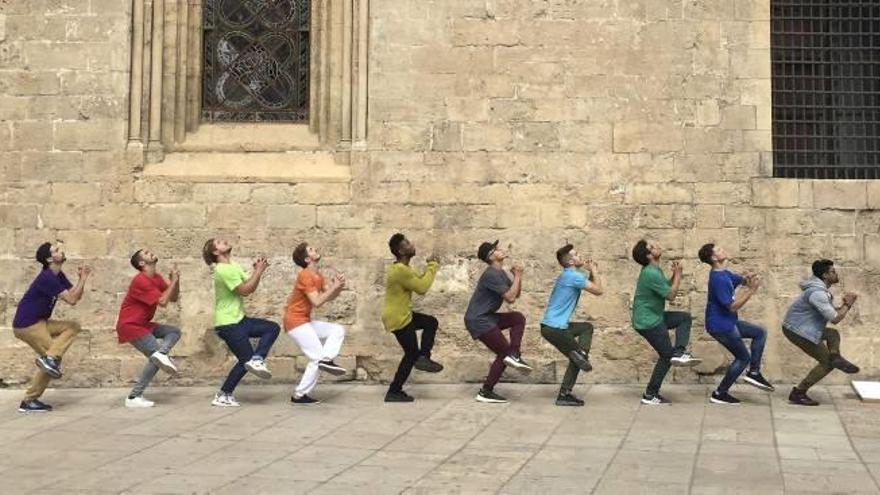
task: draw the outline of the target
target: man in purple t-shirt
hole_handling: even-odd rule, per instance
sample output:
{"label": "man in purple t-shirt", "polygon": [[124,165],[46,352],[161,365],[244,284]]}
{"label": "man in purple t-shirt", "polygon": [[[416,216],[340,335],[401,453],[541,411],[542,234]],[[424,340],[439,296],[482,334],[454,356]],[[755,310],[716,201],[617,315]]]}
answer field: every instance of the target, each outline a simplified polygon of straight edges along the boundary
{"label": "man in purple t-shirt", "polygon": [[51,411],[52,407],[38,400],[52,378],[60,378],[62,374],[60,367],[61,357],[70,346],[82,327],[77,322],[54,320],[50,319],[56,302],[58,298],[71,305],[75,305],[82,297],[85,283],[91,273],[91,268],[87,266],[79,267],[78,272],[79,278],[75,286],[71,283],[61,269],[66,259],[62,243],[57,241],[53,243],[44,243],[37,249],[36,260],[42,265],[42,269],[19,302],[13,322],[14,336],[32,347],[38,355],[35,362],[39,368],[19,407],[19,412],[40,412]]}

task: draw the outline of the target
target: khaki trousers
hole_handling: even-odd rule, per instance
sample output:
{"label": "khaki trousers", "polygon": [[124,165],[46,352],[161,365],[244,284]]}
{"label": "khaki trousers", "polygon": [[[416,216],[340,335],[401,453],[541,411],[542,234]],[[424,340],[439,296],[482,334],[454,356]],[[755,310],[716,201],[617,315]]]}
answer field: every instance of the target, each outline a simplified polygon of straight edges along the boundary
{"label": "khaki trousers", "polygon": [[[48,356],[60,360],[82,328],[80,324],[72,321],[50,320],[42,320],[31,326],[13,329],[15,337],[31,346],[39,356]],[[29,387],[26,392],[23,400],[27,401],[39,398],[47,387],[51,377],[40,367],[33,378]]]}

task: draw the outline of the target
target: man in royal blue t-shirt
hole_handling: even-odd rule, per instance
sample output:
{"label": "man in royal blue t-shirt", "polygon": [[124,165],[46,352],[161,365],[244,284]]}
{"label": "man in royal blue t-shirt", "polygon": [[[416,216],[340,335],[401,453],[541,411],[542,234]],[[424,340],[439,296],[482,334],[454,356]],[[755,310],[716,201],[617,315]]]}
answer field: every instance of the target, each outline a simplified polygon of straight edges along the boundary
{"label": "man in royal blue t-shirt", "polygon": [[[760,277],[756,275],[743,276],[726,269],[727,253],[719,246],[709,243],[701,247],[698,253],[699,259],[712,267],[709,276],[707,303],[705,317],[707,332],[727,349],[734,357],[717,389],[711,394],[710,402],[733,405],[741,402],[729,394],[729,390],[746,367],[750,368],[743,378],[746,382],[762,390],[773,391],[774,387],[760,374],[760,367],[767,334],[764,328],[738,319],[738,310],[747,302],[760,286]],[[736,288],[744,284],[744,288],[737,299]],[[746,348],[743,339],[751,339],[750,350]]]}
{"label": "man in royal blue t-shirt", "polygon": [[[556,281],[541,323],[541,335],[569,360],[556,402],[557,406],[583,406],[585,402],[572,394],[580,370],[589,372],[592,368],[588,357],[592,342],[593,326],[588,322],[569,322],[577,306],[581,293],[585,291],[597,296],[603,293],[602,283],[599,278],[597,265],[590,260],[584,261],[571,243],[556,251],[556,257],[563,270]],[[586,272],[579,271],[582,267]]]}
{"label": "man in royal blue t-shirt", "polygon": [[73,306],[82,298],[85,283],[91,273],[91,267],[83,266],[78,269],[79,278],[76,285],[72,285],[61,268],[66,259],[61,241],[54,243],[46,242],[38,248],[35,258],[42,265],[42,269],[23,296],[18,305],[13,322],[14,336],[31,346],[38,356],[35,362],[39,369],[35,375],[19,407],[19,412],[40,412],[51,411],[52,407],[40,401],[40,397],[47,387],[50,379],[62,377],[61,358],[82,328],[77,322],[51,319],[55,304],[59,299]]}

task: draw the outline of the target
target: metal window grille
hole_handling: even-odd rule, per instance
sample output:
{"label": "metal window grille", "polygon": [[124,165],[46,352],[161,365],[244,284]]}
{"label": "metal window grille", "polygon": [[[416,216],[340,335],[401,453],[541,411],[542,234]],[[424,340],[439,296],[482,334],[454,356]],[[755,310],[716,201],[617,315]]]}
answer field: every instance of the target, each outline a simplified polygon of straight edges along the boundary
{"label": "metal window grille", "polygon": [[205,0],[203,24],[204,34],[204,60],[202,118],[209,121],[302,121],[307,119],[309,98],[310,0]]}
{"label": "metal window grille", "polygon": [[771,0],[772,102],[774,165],[774,177],[830,179],[880,179],[880,0]]}

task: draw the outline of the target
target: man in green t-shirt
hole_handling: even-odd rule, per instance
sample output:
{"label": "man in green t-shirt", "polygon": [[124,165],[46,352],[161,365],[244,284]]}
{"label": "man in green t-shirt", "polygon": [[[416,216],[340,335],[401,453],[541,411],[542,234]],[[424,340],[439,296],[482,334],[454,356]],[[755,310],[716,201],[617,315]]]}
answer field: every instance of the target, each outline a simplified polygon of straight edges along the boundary
{"label": "man in green t-shirt", "polygon": [[[421,371],[436,373],[442,371],[443,366],[431,359],[431,355],[439,322],[434,316],[412,311],[412,293],[423,295],[430,289],[440,265],[435,257],[428,257],[425,271],[418,273],[409,265],[416,252],[416,246],[401,233],[396,233],[389,239],[389,247],[396,261],[387,268],[385,280],[385,295],[382,310],[382,320],[385,330],[393,334],[397,340],[404,353],[385,397],[385,402],[411,402],[415,399],[402,389],[414,367]],[[417,338],[417,329],[422,331],[421,342]]]}
{"label": "man in green t-shirt", "polygon": [[[671,365],[682,366],[694,366],[702,362],[686,351],[689,341],[692,318],[689,313],[683,312],[665,311],[665,303],[674,299],[678,291],[682,275],[682,265],[676,261],[672,263],[672,279],[666,278],[659,264],[662,254],[661,247],[655,242],[650,243],[640,239],[632,249],[632,258],[642,266],[636,286],[632,309],[632,326],[652,346],[659,356],[654,368],[645,393],[640,401],[644,404],[653,405],[669,404],[667,400],[659,394],[662,383]],[[675,328],[675,346],[671,345],[668,330]]]}
{"label": "man in green t-shirt", "polygon": [[[243,298],[254,293],[268,264],[266,258],[260,257],[255,261],[253,274],[247,275],[241,266],[231,261],[232,246],[226,240],[210,239],[205,244],[203,250],[203,258],[207,265],[213,267],[215,296],[215,314],[214,318],[215,332],[228,346],[238,360],[237,364],[231,369],[219,392],[215,396],[212,405],[223,407],[236,407],[240,405],[233,396],[234,389],[248,371],[264,379],[271,378],[271,373],[265,364],[265,360],[280,331],[280,326],[275,322],[246,316],[243,307]],[[250,338],[260,339],[255,350],[251,343]]]}

